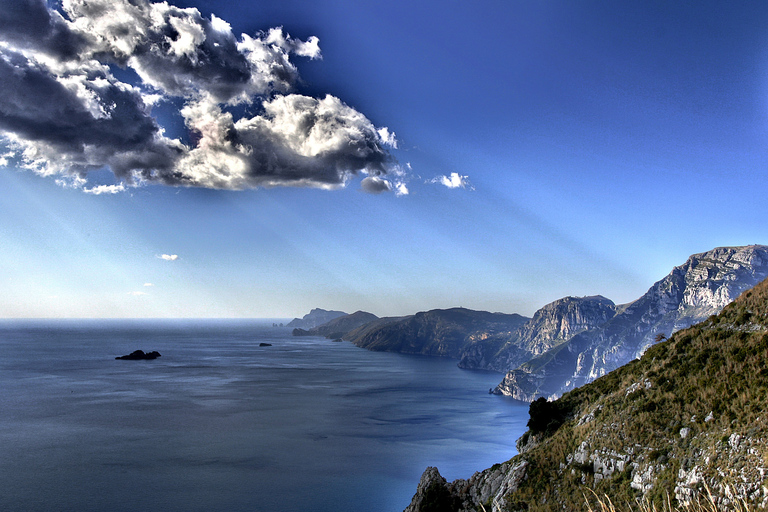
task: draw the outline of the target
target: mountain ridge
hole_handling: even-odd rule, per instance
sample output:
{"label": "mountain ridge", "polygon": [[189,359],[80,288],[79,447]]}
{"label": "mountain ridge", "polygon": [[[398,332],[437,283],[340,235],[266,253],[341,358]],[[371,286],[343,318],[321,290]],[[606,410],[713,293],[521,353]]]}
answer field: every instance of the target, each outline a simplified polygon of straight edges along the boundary
{"label": "mountain ridge", "polygon": [[668,335],[687,327],[716,313],[746,290],[768,277],[768,247],[760,245],[733,247],[720,247],[690,256],[684,264],[676,267],[664,278],[654,283],[646,293],[635,301],[620,308],[616,315],[601,326],[575,335],[563,345],[535,357],[508,373],[493,392],[529,402],[539,396],[554,397],[594,379],[638,357],[653,344],[657,335]]}

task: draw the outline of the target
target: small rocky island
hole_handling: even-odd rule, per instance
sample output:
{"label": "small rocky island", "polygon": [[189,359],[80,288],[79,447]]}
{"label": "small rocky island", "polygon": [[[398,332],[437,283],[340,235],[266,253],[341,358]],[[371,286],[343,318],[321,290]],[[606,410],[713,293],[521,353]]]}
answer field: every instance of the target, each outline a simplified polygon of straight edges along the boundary
{"label": "small rocky island", "polygon": [[162,355],[156,351],[145,353],[141,350],[137,350],[128,355],[118,356],[114,358],[117,360],[154,360]]}

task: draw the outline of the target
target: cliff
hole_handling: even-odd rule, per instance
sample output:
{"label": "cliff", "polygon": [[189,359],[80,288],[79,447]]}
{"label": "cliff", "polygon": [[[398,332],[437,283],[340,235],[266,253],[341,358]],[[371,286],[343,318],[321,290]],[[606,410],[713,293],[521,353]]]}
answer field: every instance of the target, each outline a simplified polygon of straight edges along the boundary
{"label": "cliff", "polygon": [[529,430],[518,442],[519,456],[474,475],[468,480],[446,482],[435,468],[427,468],[407,512],[518,511],[601,510],[597,496],[621,508],[637,508],[637,502],[661,510],[667,501],[673,506],[686,506],[710,491],[718,510],[743,500],[751,508],[768,506],[768,421],[768,279],[724,308],[722,312],[649,348],[642,357],[551,402],[541,398],[531,404]]}
{"label": "cliff", "polygon": [[534,316],[509,336],[495,344],[488,340],[479,341],[468,347],[462,355],[459,366],[463,368],[492,370],[504,373],[540,354],[565,342],[578,333],[601,326],[616,314],[616,308],[613,302],[601,296],[589,297],[566,297],[546,305],[537,311]]}
{"label": "cliff", "polygon": [[768,276],[768,246],[753,245],[741,247],[724,247],[691,256],[683,265],[674,268],[670,274],[653,285],[641,298],[623,307],[611,318],[601,325],[574,335],[564,343],[556,345],[507,374],[494,392],[529,402],[539,396],[558,396],[567,391],[591,381],[642,355],[647,348],[653,344],[658,335],[666,336],[715,314],[741,294]]}

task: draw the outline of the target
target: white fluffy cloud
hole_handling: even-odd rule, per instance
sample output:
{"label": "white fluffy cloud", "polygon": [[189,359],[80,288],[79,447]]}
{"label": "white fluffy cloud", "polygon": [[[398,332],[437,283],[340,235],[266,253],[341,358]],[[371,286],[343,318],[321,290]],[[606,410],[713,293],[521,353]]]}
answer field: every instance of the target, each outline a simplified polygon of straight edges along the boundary
{"label": "white fluffy cloud", "polygon": [[[228,22],[214,16],[204,18],[196,8],[182,8],[146,0],[62,0],[60,10],[49,8],[44,0],[6,0],[0,30],[0,140],[23,166],[41,174],[68,177],[62,183],[76,184],[90,194],[116,193],[141,182],[155,182],[169,185],[235,189],[276,186],[342,187],[359,172],[367,176],[364,188],[383,190],[383,183],[402,195],[407,189],[400,179],[393,185],[384,177],[397,167],[388,149],[397,147],[396,135],[387,128],[374,126],[364,115],[332,96],[314,98],[293,93],[299,74],[290,57],[321,58],[319,40],[314,36],[302,41],[291,37],[280,27],[252,35],[235,36]],[[189,143],[168,137],[151,109],[159,103],[182,105],[180,111],[189,131]],[[88,172],[108,167],[115,175],[119,184],[86,187]],[[246,103],[259,115],[236,118],[228,107]],[[134,71],[138,79],[129,84],[115,77],[115,65]]]}
{"label": "white fluffy cloud", "polygon": [[441,184],[442,185],[449,188],[472,188],[468,178],[468,176],[463,176],[456,172],[452,172],[449,176],[440,176],[436,177],[429,181],[431,183]]}
{"label": "white fluffy cloud", "polygon": [[174,261],[178,259],[178,255],[174,254],[171,255],[167,254],[163,254],[159,256],[159,258],[168,261]]}
{"label": "white fluffy cloud", "polygon": [[117,185],[101,185],[89,188],[83,188],[83,192],[95,195],[108,194],[116,194],[122,192],[126,190],[125,186],[122,183]]}

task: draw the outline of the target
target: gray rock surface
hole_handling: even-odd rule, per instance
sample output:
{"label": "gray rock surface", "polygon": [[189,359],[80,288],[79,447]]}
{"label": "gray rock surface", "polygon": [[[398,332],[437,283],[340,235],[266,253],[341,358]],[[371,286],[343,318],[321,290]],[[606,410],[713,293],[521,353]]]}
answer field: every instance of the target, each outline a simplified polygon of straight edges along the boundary
{"label": "gray rock surface", "polygon": [[566,297],[546,305],[537,311],[532,318],[504,340],[494,354],[488,354],[489,343],[483,340],[466,349],[458,365],[463,368],[492,370],[504,373],[537,356],[565,342],[578,333],[603,325],[616,314],[616,307],[613,302],[601,296],[589,297]]}
{"label": "gray rock surface", "polygon": [[577,334],[564,343],[553,347],[508,373],[494,392],[530,402],[539,396],[555,397],[595,379],[642,355],[659,334],[668,335],[701,321],[720,311],[742,293],[768,276],[768,247],[760,245],[738,247],[724,247],[691,256],[683,265],[674,268],[670,274],[656,283],[639,299],[618,309],[617,314],[600,326]]}

